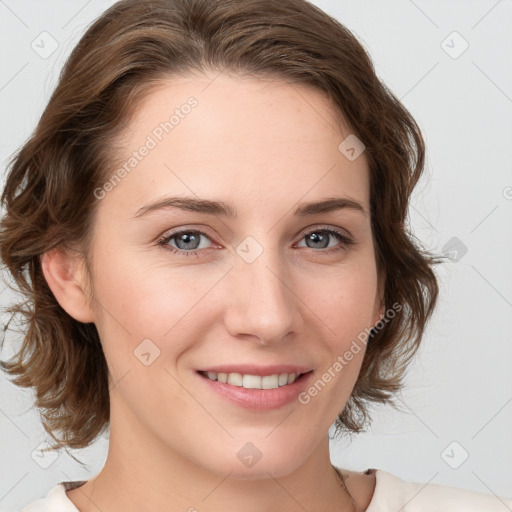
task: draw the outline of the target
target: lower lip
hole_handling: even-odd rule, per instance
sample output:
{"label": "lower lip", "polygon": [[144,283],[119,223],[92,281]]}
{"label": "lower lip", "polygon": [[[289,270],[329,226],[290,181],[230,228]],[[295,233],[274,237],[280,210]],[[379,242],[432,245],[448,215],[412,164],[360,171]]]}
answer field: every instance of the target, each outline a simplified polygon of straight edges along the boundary
{"label": "lower lip", "polygon": [[302,375],[302,376],[291,384],[272,389],[247,389],[241,386],[236,386],[212,380],[202,374],[198,373],[199,378],[213,391],[240,407],[253,410],[268,410],[277,409],[298,400],[298,395],[306,389],[312,377],[313,371]]}

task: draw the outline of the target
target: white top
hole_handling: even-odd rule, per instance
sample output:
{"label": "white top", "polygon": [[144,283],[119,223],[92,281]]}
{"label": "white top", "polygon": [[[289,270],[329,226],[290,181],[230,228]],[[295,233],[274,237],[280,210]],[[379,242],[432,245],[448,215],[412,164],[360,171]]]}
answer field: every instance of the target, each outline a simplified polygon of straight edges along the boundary
{"label": "white top", "polygon": [[[512,500],[506,498],[438,484],[411,482],[406,481],[382,469],[375,469],[376,483],[373,497],[366,512],[395,512],[399,510],[403,512],[512,512]],[[61,482],[51,489],[46,496],[27,505],[21,512],[77,512],[78,510],[66,495],[66,491],[84,484],[86,481]]]}

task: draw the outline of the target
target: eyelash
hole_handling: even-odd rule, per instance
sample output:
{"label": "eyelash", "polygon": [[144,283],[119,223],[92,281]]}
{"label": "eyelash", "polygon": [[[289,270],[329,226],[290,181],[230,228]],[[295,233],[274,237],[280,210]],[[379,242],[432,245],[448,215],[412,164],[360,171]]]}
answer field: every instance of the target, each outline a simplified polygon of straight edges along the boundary
{"label": "eyelash", "polygon": [[[169,245],[168,242],[182,234],[186,233],[190,233],[202,235],[209,239],[211,238],[201,230],[186,229],[169,234],[166,234],[158,240],[157,245],[172,253],[189,257],[193,256],[198,258],[199,252],[204,251],[204,249],[187,251],[175,248]],[[342,243],[332,248],[313,250],[316,252],[321,252],[325,254],[329,254],[346,249],[355,244],[354,240],[343,232],[332,228],[316,228],[305,233],[300,240],[314,233],[327,233],[336,237]]]}

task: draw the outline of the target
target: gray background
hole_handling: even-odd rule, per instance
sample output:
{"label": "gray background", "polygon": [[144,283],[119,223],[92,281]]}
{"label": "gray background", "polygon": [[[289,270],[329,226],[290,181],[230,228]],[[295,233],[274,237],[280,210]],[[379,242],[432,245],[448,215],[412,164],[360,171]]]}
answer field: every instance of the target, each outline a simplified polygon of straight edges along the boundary
{"label": "gray background", "polygon": [[[422,128],[428,148],[427,172],[414,193],[409,217],[413,231],[428,249],[450,254],[451,260],[437,271],[441,281],[440,303],[419,352],[406,378],[406,388],[398,399],[402,412],[386,407],[373,408],[373,425],[354,439],[332,442],[332,462],[341,467],[362,471],[370,467],[381,468],[407,480],[445,484],[512,498],[512,250],[511,224],[512,216],[512,41],[512,0],[385,0],[315,0],[316,4],[351,29],[371,54],[378,73],[412,113]],[[1,73],[0,78],[0,155],[3,175],[8,157],[30,136],[55,84],[63,62],[88,24],[114,2],[102,0],[58,1],[0,0]],[[1,374],[0,379],[0,512],[16,510],[45,493],[59,481],[86,479],[99,471],[104,463],[108,441],[105,437],[89,448],[72,452],[89,466],[85,470],[64,452],[41,457],[37,449],[47,438],[33,407],[33,392],[18,389]],[[19,340],[10,331],[1,357],[6,360]],[[5,288],[0,293],[0,304],[5,307],[16,297]]]}

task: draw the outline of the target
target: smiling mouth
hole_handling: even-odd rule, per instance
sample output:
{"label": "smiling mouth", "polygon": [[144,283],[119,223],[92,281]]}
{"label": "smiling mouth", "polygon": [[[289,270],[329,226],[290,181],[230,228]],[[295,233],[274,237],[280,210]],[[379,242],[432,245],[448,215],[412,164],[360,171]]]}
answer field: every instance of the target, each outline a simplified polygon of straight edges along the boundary
{"label": "smiling mouth", "polygon": [[264,376],[236,373],[228,373],[209,371],[199,371],[198,373],[209,380],[216,381],[247,389],[253,389],[268,390],[286,386],[292,384],[312,372],[313,370],[303,373],[283,373]]}

